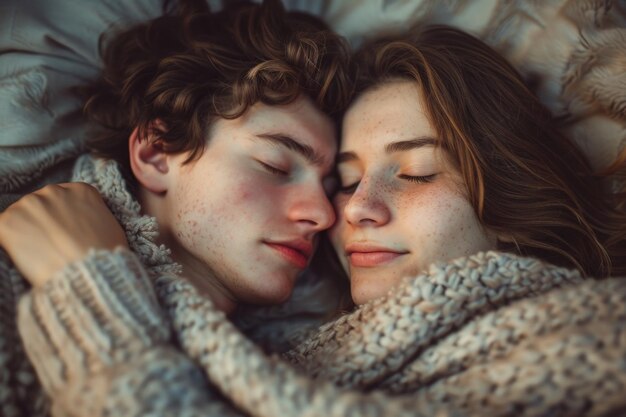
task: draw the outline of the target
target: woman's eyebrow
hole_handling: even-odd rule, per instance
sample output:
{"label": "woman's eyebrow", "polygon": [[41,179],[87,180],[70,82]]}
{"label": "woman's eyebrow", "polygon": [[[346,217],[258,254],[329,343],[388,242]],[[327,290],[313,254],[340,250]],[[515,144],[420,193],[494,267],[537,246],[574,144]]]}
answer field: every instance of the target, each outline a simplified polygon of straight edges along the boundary
{"label": "woman's eyebrow", "polygon": [[282,146],[303,156],[307,161],[316,166],[324,166],[327,158],[326,158],[318,153],[310,146],[301,143],[289,136],[284,134],[260,134],[255,136],[256,137],[273,143]]}
{"label": "woman's eyebrow", "polygon": [[[436,146],[437,140],[431,137],[420,137],[412,139],[399,141],[390,143],[385,146],[385,152],[388,154],[420,148],[426,146]],[[338,153],[336,159],[336,163],[338,164],[351,161],[358,159],[358,157],[355,152],[349,151]]]}
{"label": "woman's eyebrow", "polygon": [[395,142],[390,143],[385,146],[385,152],[388,154],[420,148],[426,146],[434,146],[437,142],[435,138],[429,137],[420,137],[412,139]]}

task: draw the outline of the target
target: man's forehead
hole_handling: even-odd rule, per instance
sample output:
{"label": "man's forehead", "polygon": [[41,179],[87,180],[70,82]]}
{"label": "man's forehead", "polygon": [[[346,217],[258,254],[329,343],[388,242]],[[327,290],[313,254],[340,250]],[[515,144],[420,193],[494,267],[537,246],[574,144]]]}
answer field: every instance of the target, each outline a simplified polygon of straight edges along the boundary
{"label": "man's forehead", "polygon": [[309,145],[309,141],[304,140],[297,137],[282,133],[262,133],[252,136],[253,140],[263,141],[272,145],[284,148],[301,156],[311,164],[328,170],[334,164],[334,156],[336,151],[336,147],[329,149],[324,149],[324,146],[315,146],[321,144],[313,139],[313,143]]}
{"label": "man's forehead", "polygon": [[279,133],[315,148],[330,148],[333,153],[337,145],[337,137],[336,126],[333,120],[322,112],[309,102],[296,102],[286,105],[266,105],[257,103],[246,114],[247,118],[241,121],[250,128],[262,130],[266,133]]}

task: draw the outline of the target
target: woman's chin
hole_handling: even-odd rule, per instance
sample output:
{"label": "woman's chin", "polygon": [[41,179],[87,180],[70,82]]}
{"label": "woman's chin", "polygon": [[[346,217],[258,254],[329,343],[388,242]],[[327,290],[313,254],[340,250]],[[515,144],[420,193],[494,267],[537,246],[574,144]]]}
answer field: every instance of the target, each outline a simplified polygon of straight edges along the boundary
{"label": "woman's chin", "polygon": [[351,294],[353,302],[357,305],[361,305],[375,299],[383,296],[388,293],[389,289],[393,286],[393,283],[384,283],[376,282],[376,280],[364,278],[357,276],[351,279]]}

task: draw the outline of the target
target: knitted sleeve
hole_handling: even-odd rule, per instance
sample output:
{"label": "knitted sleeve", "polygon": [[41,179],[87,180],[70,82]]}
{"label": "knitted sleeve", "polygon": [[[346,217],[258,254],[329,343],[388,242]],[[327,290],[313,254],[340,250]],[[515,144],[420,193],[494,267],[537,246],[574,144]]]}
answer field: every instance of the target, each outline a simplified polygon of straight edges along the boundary
{"label": "knitted sleeve", "polygon": [[171,330],[158,304],[150,282],[142,265],[132,253],[126,250],[110,251],[91,251],[85,259],[70,265],[41,288],[34,289],[20,300],[18,308],[18,327],[27,352],[47,393],[52,400],[52,416],[100,416],[104,415],[135,416],[143,415],[210,416],[230,416],[239,415],[232,406],[219,397],[202,372],[170,342]]}
{"label": "knitted sleeve", "polygon": [[[171,341],[169,328],[142,264],[128,250],[93,251],[83,260],[70,265],[44,286],[32,291],[21,299],[18,308],[18,326],[28,354],[46,391],[52,398],[52,416],[152,415],[157,416],[228,416],[237,415],[237,410],[214,391],[207,378],[218,382],[225,397],[252,416],[338,416],[423,415],[454,416],[453,412],[437,413],[426,403],[417,408],[413,402],[394,400],[383,394],[368,394],[340,389],[329,382],[317,382],[303,375],[277,357],[268,357],[205,298],[201,297],[190,284],[173,275],[165,275],[156,280],[160,295],[170,292],[171,297],[164,297],[172,317],[176,317],[174,328],[183,345],[184,355]],[[194,333],[204,337],[188,337]]]}

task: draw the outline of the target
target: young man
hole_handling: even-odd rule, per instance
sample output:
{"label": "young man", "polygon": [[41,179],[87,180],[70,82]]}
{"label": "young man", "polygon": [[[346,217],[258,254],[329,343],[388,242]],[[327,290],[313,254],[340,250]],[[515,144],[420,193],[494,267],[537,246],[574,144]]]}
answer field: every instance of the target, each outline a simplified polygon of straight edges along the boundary
{"label": "young man", "polygon": [[[72,180],[90,184],[55,184],[23,198],[0,215],[0,244],[34,289],[22,302],[19,320],[45,330],[41,332],[22,325],[21,335],[27,352],[52,403],[53,413],[76,412],[97,415],[110,405],[102,400],[113,387],[106,377],[97,373],[131,352],[137,353],[136,366],[150,367],[150,359],[130,336],[152,341],[151,331],[168,338],[161,310],[151,301],[126,316],[124,308],[140,301],[120,283],[139,269],[154,277],[170,273],[180,274],[202,295],[228,314],[240,303],[276,304],[290,296],[298,273],[305,268],[313,252],[317,233],[331,226],[335,217],[324,184],[331,171],[337,146],[335,118],[347,104],[351,90],[344,42],[316,19],[296,13],[286,13],[278,1],[268,1],[262,5],[238,4],[210,14],[201,1],[183,8],[180,15],[162,17],[120,33],[106,43],[103,77],[88,88],[85,111],[102,129],[90,146],[101,159],[87,154],[77,159]],[[2,415],[47,415],[46,401],[34,401],[38,388],[19,344],[10,337],[15,331],[12,319],[2,328],[1,353],[3,374],[0,383]],[[102,225],[102,198],[124,230]],[[1,264],[2,279],[21,284],[13,269]],[[154,290],[142,280],[132,284],[154,302]],[[70,206],[86,214],[78,222],[68,214]],[[66,235],[80,235],[82,240],[70,245]],[[118,249],[114,252],[85,251],[99,242],[93,249]],[[129,247],[134,254],[119,248]]]}

